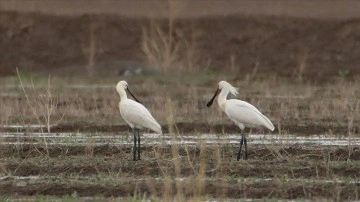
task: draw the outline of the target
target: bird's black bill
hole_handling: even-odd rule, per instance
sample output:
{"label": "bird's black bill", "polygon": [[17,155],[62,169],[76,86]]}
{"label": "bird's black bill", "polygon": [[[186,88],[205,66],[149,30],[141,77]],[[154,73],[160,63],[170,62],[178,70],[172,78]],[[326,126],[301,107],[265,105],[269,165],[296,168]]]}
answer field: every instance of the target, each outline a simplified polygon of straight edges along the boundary
{"label": "bird's black bill", "polygon": [[129,88],[126,89],[133,98],[139,103],[141,103],[131,92]]}
{"label": "bird's black bill", "polygon": [[210,107],[212,105],[215,98],[220,91],[221,90],[217,89],[214,95],[211,100],[207,103],[207,107]]}

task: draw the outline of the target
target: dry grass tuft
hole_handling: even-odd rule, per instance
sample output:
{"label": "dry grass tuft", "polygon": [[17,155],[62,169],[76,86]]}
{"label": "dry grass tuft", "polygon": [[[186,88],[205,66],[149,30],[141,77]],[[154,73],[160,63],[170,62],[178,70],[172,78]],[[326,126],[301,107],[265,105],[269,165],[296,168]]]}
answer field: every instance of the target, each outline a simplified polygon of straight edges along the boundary
{"label": "dry grass tuft", "polygon": [[58,97],[53,95],[52,92],[51,79],[49,74],[47,88],[43,91],[36,89],[33,82],[31,80],[31,91],[30,93],[26,90],[21,78],[21,77],[19,72],[17,68],[17,73],[21,88],[24,95],[26,99],[26,103],[28,108],[35,118],[36,116],[37,124],[41,125],[45,125],[49,134],[51,131],[51,126],[60,123],[63,118],[65,114],[64,112],[59,112],[62,114],[58,120],[53,120],[52,118],[56,110],[59,101]]}
{"label": "dry grass tuft", "polygon": [[164,26],[160,23],[153,21],[147,26],[143,26],[141,49],[145,57],[146,61],[155,67],[164,71],[193,71],[199,67],[200,55],[196,41],[199,36],[198,32],[193,32],[190,37],[181,30],[176,30],[176,18],[181,9],[182,4],[178,1],[172,1],[167,1],[168,7],[167,9],[168,15],[166,26]]}

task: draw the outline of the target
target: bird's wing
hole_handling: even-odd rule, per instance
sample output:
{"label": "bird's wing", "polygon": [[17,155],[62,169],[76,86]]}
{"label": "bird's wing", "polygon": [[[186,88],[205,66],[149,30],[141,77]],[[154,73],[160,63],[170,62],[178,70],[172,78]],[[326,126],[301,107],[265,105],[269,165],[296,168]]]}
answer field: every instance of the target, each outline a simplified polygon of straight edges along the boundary
{"label": "bird's wing", "polygon": [[124,120],[136,126],[138,126],[150,129],[156,132],[162,133],[161,132],[161,127],[156,121],[147,109],[141,104],[130,99],[128,99],[122,103],[120,107],[120,112]]}
{"label": "bird's wing", "polygon": [[236,123],[244,124],[245,126],[252,127],[265,127],[273,131],[274,127],[270,120],[261,113],[257,108],[250,104],[244,101],[233,99],[227,101],[225,108],[225,112],[231,120],[232,120]]}

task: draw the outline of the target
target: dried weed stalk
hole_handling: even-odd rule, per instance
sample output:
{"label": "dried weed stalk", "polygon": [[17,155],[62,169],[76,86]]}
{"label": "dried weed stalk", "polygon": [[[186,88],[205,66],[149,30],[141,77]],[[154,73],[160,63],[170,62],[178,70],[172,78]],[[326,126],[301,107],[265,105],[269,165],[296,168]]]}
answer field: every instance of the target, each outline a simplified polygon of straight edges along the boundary
{"label": "dried weed stalk", "polygon": [[[58,103],[59,102],[58,97],[54,96],[53,95],[51,91],[51,81],[50,76],[49,74],[47,87],[45,92],[37,91],[35,88],[33,81],[31,79],[31,83],[32,89],[31,95],[30,97],[27,91],[26,91],[19,72],[17,68],[17,74],[20,82],[20,86],[25,96],[27,104],[33,115],[36,119],[39,125],[45,125],[48,133],[52,132],[51,131],[51,126],[54,125],[58,124],[63,118],[65,114],[66,113],[62,113],[62,115],[58,120],[54,121],[52,119],[52,115],[54,114],[57,107]],[[42,128],[41,127],[41,131],[44,132]]]}
{"label": "dried weed stalk", "polygon": [[178,1],[173,1],[169,0],[167,12],[168,12],[167,25],[163,26],[159,23],[151,22],[149,26],[144,26],[142,32],[142,37],[141,48],[147,61],[152,65],[164,71],[171,71],[175,70],[184,71],[193,71],[199,64],[199,51],[197,47],[196,40],[199,34],[195,32],[189,37],[186,37],[184,33],[175,29],[175,21],[178,14],[181,10],[182,4]]}

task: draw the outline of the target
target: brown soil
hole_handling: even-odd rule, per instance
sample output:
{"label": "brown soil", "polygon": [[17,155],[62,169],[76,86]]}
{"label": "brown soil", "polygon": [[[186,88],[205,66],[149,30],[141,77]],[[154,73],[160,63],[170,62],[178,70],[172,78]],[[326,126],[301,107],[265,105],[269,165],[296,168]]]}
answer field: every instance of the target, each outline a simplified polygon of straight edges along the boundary
{"label": "brown soil", "polygon": [[[13,170],[15,175],[21,176],[38,175],[47,175],[54,176],[73,172],[87,175],[110,171],[115,172],[121,168],[123,177],[134,175],[146,177],[149,176],[155,177],[161,174],[161,168],[158,164],[167,164],[166,161],[172,158],[172,146],[150,147],[143,144],[142,151],[142,160],[138,162],[131,162],[132,150],[131,146],[119,148],[105,144],[104,146],[95,146],[91,154],[87,154],[87,150],[85,146],[68,146],[49,148],[48,153],[42,148],[31,146],[24,146],[19,152],[11,146],[6,147],[2,146],[3,152],[3,156],[12,157],[16,151],[16,157],[25,160],[21,162],[9,160],[3,165],[5,169]],[[275,177],[279,174],[305,178],[318,177],[325,177],[328,173],[324,171],[330,166],[332,175],[346,177],[354,177],[358,172],[356,167],[341,168],[336,164],[328,165],[322,164],[325,157],[334,162],[355,161],[360,160],[360,148],[355,148],[351,149],[335,147],[325,147],[321,148],[293,146],[284,148],[279,148],[279,154],[275,154],[273,149],[258,145],[250,145],[248,152],[250,165],[240,165],[236,163],[236,158],[238,147],[227,147],[224,144],[221,149],[222,163],[221,174],[237,177],[251,177],[268,178]],[[192,146],[187,146],[187,151],[181,146],[178,152],[184,162],[181,168],[181,176],[189,176],[194,174],[192,168],[186,164],[187,153],[193,158],[199,158],[200,152],[199,148]],[[78,161],[80,162],[57,163],[54,161],[64,161],[68,158],[75,158],[83,155],[84,159],[99,157],[105,161],[100,163],[90,161],[86,162]],[[216,160],[213,155],[213,147],[209,146],[203,150],[208,167],[215,167]],[[48,163],[43,165],[30,161],[33,158],[43,157],[45,153],[51,158]],[[217,170],[207,171],[207,177],[214,177],[219,174]],[[174,165],[168,165],[168,169],[170,175],[175,175],[175,170]],[[160,162],[156,162],[155,155],[161,155]],[[278,172],[274,172],[275,167]],[[238,174],[241,169],[241,175]],[[267,162],[266,166],[263,162]],[[314,172],[316,168],[318,172]]]}
{"label": "brown soil", "polygon": [[[350,196],[358,189],[357,185],[349,187],[341,183],[317,186],[307,185],[293,185],[291,186],[278,184],[277,182],[256,183],[243,185],[227,183],[220,181],[206,183],[203,188],[206,192],[197,194],[201,196],[214,197],[221,195],[222,197],[235,199],[244,198],[251,198],[255,199],[260,198],[274,198],[293,199],[306,197],[310,197],[315,193],[317,198],[326,198],[334,200],[338,199],[343,200],[350,200],[354,198]],[[58,196],[71,195],[76,192],[78,196],[94,196],[94,193],[107,197],[129,197],[134,196],[134,190],[140,194],[161,197],[164,189],[164,185],[163,182],[154,181],[152,182],[146,182],[149,184],[130,184],[111,186],[113,185],[88,185],[76,182],[70,185],[59,183],[33,184],[25,187],[19,187],[10,183],[4,185],[0,185],[1,190],[0,193],[3,194],[11,193],[19,196],[28,195],[43,195],[48,193],[54,196]],[[171,190],[176,188],[176,184],[174,183],[167,189]],[[182,193],[187,197],[192,197],[193,193],[188,193]],[[171,191],[169,194],[174,195],[178,193],[175,191]],[[341,189],[340,193],[335,191]],[[333,194],[335,193],[339,193],[339,195]],[[13,190],[16,190],[14,194]],[[157,195],[153,193],[158,193]]]}
{"label": "brown soil", "polygon": [[[360,37],[359,33],[360,23],[359,19],[316,19],[285,17],[230,15],[224,16],[179,19],[175,24],[176,30],[174,37],[175,41],[180,36],[194,40],[200,57],[198,67],[207,67],[221,71],[229,69],[231,58],[235,59],[235,71],[243,76],[254,71],[254,67],[258,65],[257,72],[265,75],[272,74],[289,77],[303,75],[304,79],[315,80],[327,80],[344,75],[350,77],[359,75]],[[89,30],[91,26],[97,27],[95,33],[97,48],[95,64],[97,70],[105,75],[114,75],[124,68],[146,63],[141,48],[142,29],[150,24],[150,19],[109,15],[55,16],[42,14],[1,11],[0,16],[0,52],[5,53],[0,55],[0,76],[13,75],[17,66],[22,71],[48,71],[64,75],[75,74],[83,75],[88,62],[84,54],[85,49],[89,44]],[[167,20],[155,20],[166,29]],[[305,62],[304,69],[299,68]]]}
{"label": "brown soil", "polygon": [[94,1],[90,1],[85,4],[81,2],[75,2],[71,0],[54,1],[32,0],[22,1],[24,0],[12,0],[11,2],[7,1],[0,1],[0,9],[7,10],[14,10],[22,12],[38,12],[55,15],[80,15],[92,13],[99,14],[113,14],[131,17],[149,17],[164,18],[168,17],[169,12],[174,11],[176,17],[183,18],[191,18],[211,16],[219,16],[239,14],[273,16],[289,16],[307,18],[336,19],[348,19],[360,17],[358,10],[360,2],[350,0],[344,1],[323,0],[321,1],[297,1],[275,0],[264,0],[248,1],[228,0],[224,1],[212,0],[199,0],[171,2],[171,6],[168,1],[160,0],[154,0],[116,1],[110,0]]}

